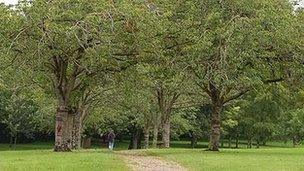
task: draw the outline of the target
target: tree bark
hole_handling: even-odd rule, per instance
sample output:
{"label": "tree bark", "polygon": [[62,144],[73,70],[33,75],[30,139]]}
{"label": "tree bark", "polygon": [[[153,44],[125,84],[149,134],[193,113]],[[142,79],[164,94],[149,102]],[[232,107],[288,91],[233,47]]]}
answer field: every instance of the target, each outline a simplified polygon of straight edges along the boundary
{"label": "tree bark", "polygon": [[153,131],[153,137],[152,148],[157,148],[158,137],[159,125],[157,122],[154,126]]}
{"label": "tree bark", "polygon": [[164,148],[169,148],[170,146],[170,129],[171,115],[172,109],[174,104],[178,98],[180,94],[179,94],[175,92],[170,98],[170,96],[166,98],[165,92],[164,91],[162,86],[161,84],[159,88],[158,86],[157,94],[158,104],[159,110],[161,114],[162,122],[162,140]]}
{"label": "tree bark", "polygon": [[83,127],[87,118],[88,114],[89,107],[84,104],[80,105],[79,105],[75,112],[74,118],[73,129],[73,149],[77,149],[81,148],[82,137],[83,131]]}
{"label": "tree bark", "polygon": [[161,117],[160,113],[158,113],[157,118],[156,116],[153,128],[153,135],[152,148],[157,148],[158,138],[159,130],[161,123],[161,119],[162,115]]}
{"label": "tree bark", "polygon": [[129,149],[140,149],[141,141],[141,135],[140,137],[141,132],[138,128],[134,128],[130,142],[129,147]]}
{"label": "tree bark", "polygon": [[66,126],[67,124],[66,130],[65,130],[67,134],[67,141],[70,149],[73,149],[73,129],[74,123],[75,113],[70,111],[72,110],[70,109],[69,109],[67,117],[67,121]]}
{"label": "tree bark", "polygon": [[247,141],[247,148],[252,148],[252,139],[250,137]]}
{"label": "tree bark", "polygon": [[212,103],[211,125],[211,129],[209,146],[209,150],[212,151],[219,151],[220,132],[220,124],[221,120],[220,119],[220,115],[223,105],[223,100],[221,96],[221,93],[213,82],[209,82],[209,89],[208,93],[211,99]]}
{"label": "tree bark", "polygon": [[293,136],[292,141],[293,139],[293,146],[294,148],[298,146],[300,143],[299,144],[300,140],[299,141],[298,136]]}
{"label": "tree bark", "polygon": [[73,123],[72,142],[72,149],[77,149],[81,148],[82,137],[83,127],[83,121],[82,116],[85,114],[83,109],[79,107],[79,108],[72,111],[72,112],[74,115],[73,119]]}
{"label": "tree bark", "polygon": [[10,138],[10,143],[9,147],[12,148],[13,144],[13,135],[11,133]]}
{"label": "tree bark", "polygon": [[228,144],[228,148],[231,148],[231,136],[229,136]]}
{"label": "tree bark", "polygon": [[222,106],[214,104],[212,108],[211,129],[210,139],[209,150],[212,151],[219,151],[220,132],[220,117],[221,107]]}
{"label": "tree bark", "polygon": [[149,128],[145,128],[144,135],[144,149],[148,149],[149,147],[149,140],[150,132]]}
{"label": "tree bark", "polygon": [[238,148],[239,146],[239,137],[237,133],[236,137],[236,141],[235,148]]}
{"label": "tree bark", "polygon": [[82,128],[83,130],[82,126],[82,123],[80,119],[80,117],[78,113],[76,113],[75,117],[74,115],[73,124],[72,141],[72,149],[77,149],[81,148],[81,144]]}
{"label": "tree bark", "polygon": [[133,148],[133,134],[130,140],[128,150],[132,150]]}
{"label": "tree bark", "polygon": [[134,136],[133,134],[133,139],[132,143],[133,141],[132,148],[133,149],[138,149],[138,143],[139,139],[138,130],[136,130]]}
{"label": "tree bark", "polygon": [[14,137],[14,148],[13,146],[14,150],[16,149],[17,141],[17,133]]}
{"label": "tree bark", "polygon": [[260,146],[260,141],[258,137],[257,142],[256,148],[259,148]]}
{"label": "tree bark", "polygon": [[91,148],[91,137],[85,137],[82,141],[82,148],[87,149]]}
{"label": "tree bark", "polygon": [[57,110],[56,117],[55,137],[55,144],[54,151],[58,152],[62,152],[71,151],[71,136],[69,128],[69,114],[67,106],[61,104]]}
{"label": "tree bark", "polygon": [[266,138],[264,139],[263,140],[263,146],[266,146],[267,142]]}
{"label": "tree bark", "polygon": [[162,139],[164,147],[165,148],[169,148],[170,146],[170,125],[171,127],[170,122],[170,117],[168,117],[164,120],[163,125]]}
{"label": "tree bark", "polygon": [[140,130],[142,129],[138,130],[138,138],[137,145],[137,149],[141,149],[142,147],[142,142],[141,144],[142,140],[142,130]]}
{"label": "tree bark", "polygon": [[197,144],[197,136],[193,133],[192,132],[191,143],[191,148],[195,148]]}

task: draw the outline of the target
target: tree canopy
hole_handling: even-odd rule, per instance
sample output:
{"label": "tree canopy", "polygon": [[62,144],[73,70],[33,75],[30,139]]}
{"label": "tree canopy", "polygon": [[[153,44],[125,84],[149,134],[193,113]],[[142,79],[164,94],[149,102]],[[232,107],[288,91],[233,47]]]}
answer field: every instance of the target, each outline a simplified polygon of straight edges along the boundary
{"label": "tree canopy", "polygon": [[[231,147],[231,139],[246,139],[250,148],[254,139],[261,146],[270,138],[292,139],[296,145],[304,138],[301,128],[303,117],[304,32],[304,9],[294,9],[293,4],[286,0],[181,0],[174,3],[167,0],[127,1],[73,0],[34,0],[32,1],[20,1],[14,8],[0,4],[0,91],[1,123],[8,127],[14,138],[18,131],[21,123],[28,127],[53,133],[55,137],[55,151],[69,151],[80,147],[83,135],[92,136],[100,136],[112,129],[130,138],[130,148],[140,148],[140,140],[144,137],[144,149],[149,147],[149,138],[153,136],[153,147],[158,145],[158,138],[162,137],[162,146],[166,148],[170,147],[170,139],[190,135],[193,148],[198,138],[209,138],[209,150],[218,151],[221,139],[228,138]],[[44,123],[46,119],[51,119],[51,124]]]}

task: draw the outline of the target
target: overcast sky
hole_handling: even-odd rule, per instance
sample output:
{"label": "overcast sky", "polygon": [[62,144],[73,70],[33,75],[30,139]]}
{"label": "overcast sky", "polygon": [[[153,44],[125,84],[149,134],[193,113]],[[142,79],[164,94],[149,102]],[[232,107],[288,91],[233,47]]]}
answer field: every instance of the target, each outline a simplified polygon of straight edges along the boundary
{"label": "overcast sky", "polygon": [[[4,2],[6,4],[15,4],[19,1],[17,0],[0,0],[0,2]],[[304,7],[304,0],[301,0],[300,5],[300,6]]]}
{"label": "overcast sky", "polygon": [[15,4],[19,1],[17,0],[0,0],[0,2],[4,2],[6,4]]}

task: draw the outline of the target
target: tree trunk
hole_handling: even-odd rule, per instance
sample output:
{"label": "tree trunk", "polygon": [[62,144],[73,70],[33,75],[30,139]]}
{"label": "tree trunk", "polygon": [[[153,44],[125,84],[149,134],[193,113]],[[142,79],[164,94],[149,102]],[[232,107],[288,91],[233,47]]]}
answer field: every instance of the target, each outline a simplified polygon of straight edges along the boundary
{"label": "tree trunk", "polygon": [[195,148],[197,144],[197,136],[193,133],[192,132],[191,143],[191,148]]}
{"label": "tree trunk", "polygon": [[83,131],[83,127],[87,118],[88,114],[88,106],[82,105],[81,104],[75,112],[74,111],[75,115],[74,117],[73,132],[74,130],[73,137],[73,143],[74,141],[73,149],[77,149],[81,148],[82,137]]}
{"label": "tree trunk", "polygon": [[263,141],[263,146],[266,146],[267,142],[267,140],[265,138]]}
{"label": "tree trunk", "polygon": [[128,150],[132,150],[133,148],[133,134],[130,140]]}
{"label": "tree trunk", "polygon": [[82,124],[80,120],[76,115],[75,117],[73,127],[72,143],[72,149],[77,149],[81,148],[81,141],[82,131],[83,127],[82,129]]}
{"label": "tree trunk", "polygon": [[77,149],[81,148],[82,135],[83,129],[83,125],[81,117],[83,115],[82,110],[80,110],[78,109],[75,113],[73,120],[73,124],[72,141],[72,149]]}
{"label": "tree trunk", "polygon": [[231,136],[229,136],[228,144],[228,148],[231,148]]}
{"label": "tree trunk", "polygon": [[260,141],[258,137],[257,142],[256,148],[259,148],[260,146]]}
{"label": "tree trunk", "polygon": [[152,148],[157,148],[158,137],[159,125],[160,124],[155,124],[153,130],[153,137]]}
{"label": "tree trunk", "polygon": [[220,119],[221,105],[217,104],[213,104],[212,110],[211,127],[210,141],[209,148],[210,151],[219,151],[220,132]]}
{"label": "tree trunk", "polygon": [[69,114],[67,106],[63,105],[59,105],[61,106],[57,109],[56,118],[55,137],[55,144],[54,151],[58,152],[62,152],[71,151],[71,130],[69,130],[69,123],[70,117],[69,119]]}
{"label": "tree trunk", "polygon": [[73,128],[74,124],[75,114],[76,113],[72,112],[71,111],[69,108],[67,119],[67,121],[66,126],[67,124],[66,131],[67,135],[66,140],[67,138],[68,145],[70,149],[73,149]]}
{"label": "tree trunk", "polygon": [[166,100],[166,96],[164,92],[165,92],[162,86],[161,84],[159,88],[158,86],[157,95],[159,110],[161,115],[162,121],[162,140],[164,148],[169,148],[170,146],[170,129],[171,115],[172,109],[174,104],[178,98],[180,94],[179,94],[175,92],[172,97],[167,97],[168,99]]}
{"label": "tree trunk", "polygon": [[148,149],[149,147],[149,140],[150,132],[149,128],[146,128],[144,132],[144,149]]}
{"label": "tree trunk", "polygon": [[293,139],[293,147],[297,147],[299,144],[298,136],[293,136],[292,141]]}
{"label": "tree trunk", "polygon": [[14,144],[13,149],[15,150],[16,149],[17,141],[17,133],[14,137]]}
{"label": "tree trunk", "polygon": [[140,134],[140,130],[138,128],[134,128],[134,131],[133,131],[129,146],[129,149],[140,149],[141,139],[140,141],[141,137]]}
{"label": "tree trunk", "polygon": [[237,133],[236,137],[236,141],[235,148],[238,148],[239,146],[239,137]]}
{"label": "tree trunk", "polygon": [[142,129],[138,130],[138,138],[137,145],[137,149],[141,149],[142,147],[142,142],[141,144],[142,140],[142,130],[140,130]]}
{"label": "tree trunk", "polygon": [[133,135],[133,139],[132,143],[133,141],[132,148],[133,149],[138,149],[138,140],[139,142],[138,135],[138,131],[136,130],[135,134]]}
{"label": "tree trunk", "polygon": [[252,139],[250,137],[247,141],[247,148],[252,148]]}
{"label": "tree trunk", "polygon": [[13,146],[13,135],[11,133],[10,138],[10,142],[9,147],[12,148]]}
{"label": "tree trunk", "polygon": [[153,129],[153,135],[152,148],[157,148],[158,138],[159,131],[161,120],[161,116],[158,112],[158,114],[155,121]]}
{"label": "tree trunk", "polygon": [[170,146],[170,117],[168,117],[164,120],[163,125],[162,139],[164,147],[165,148],[169,148]]}
{"label": "tree trunk", "polygon": [[91,137],[85,137],[82,142],[82,148],[87,149],[91,148]]}

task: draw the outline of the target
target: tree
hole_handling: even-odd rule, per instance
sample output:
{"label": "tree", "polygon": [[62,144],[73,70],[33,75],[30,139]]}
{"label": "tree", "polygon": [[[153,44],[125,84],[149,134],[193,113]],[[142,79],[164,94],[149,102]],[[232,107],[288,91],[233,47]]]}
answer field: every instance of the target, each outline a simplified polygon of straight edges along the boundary
{"label": "tree", "polygon": [[304,137],[304,131],[303,127],[304,115],[303,109],[296,109],[298,110],[290,111],[290,112],[287,116],[288,119],[284,120],[286,121],[284,125],[287,127],[285,127],[287,136],[291,138],[293,143],[293,146],[296,147],[301,143]]}
{"label": "tree", "polygon": [[36,123],[35,119],[38,114],[38,106],[31,100],[29,100],[23,97],[17,89],[13,92],[2,90],[1,91],[0,95],[2,100],[2,102],[0,112],[1,110],[2,118],[2,123],[5,124],[10,132],[10,138],[11,136],[10,142],[11,146],[13,143],[15,148],[17,142],[18,134],[23,134],[27,136],[27,137],[31,137],[32,135],[36,130]]}
{"label": "tree", "polygon": [[181,105],[177,103],[189,100],[188,99],[189,87],[189,81],[187,73],[185,72],[187,67],[182,62],[184,55],[181,48],[187,45],[188,35],[184,34],[182,30],[189,20],[188,16],[183,16],[183,12],[180,6],[184,6],[181,3],[173,4],[168,1],[156,1],[153,3],[148,3],[149,8],[154,11],[154,19],[158,20],[148,24],[152,25],[156,25],[157,29],[148,40],[152,41],[149,45],[154,48],[149,50],[153,52],[148,56],[154,60],[150,61],[143,65],[147,77],[150,83],[151,90],[155,96],[157,103],[159,114],[155,119],[156,119],[154,126],[153,146],[156,146],[159,128],[161,128],[163,148],[169,148],[170,146],[171,117],[174,109]]}
{"label": "tree", "polygon": [[284,93],[286,93],[279,83],[278,85],[264,86],[256,92],[251,92],[248,96],[246,100],[242,105],[241,116],[244,120],[240,121],[243,128],[245,132],[244,133],[248,141],[248,146],[251,147],[253,137],[257,142],[257,147],[258,149],[262,142],[264,146],[266,143],[274,134],[277,129],[277,125],[279,124],[279,119],[282,115],[286,101],[284,98]]}
{"label": "tree", "polygon": [[141,148],[141,144],[142,134],[144,135],[144,143],[143,147],[148,149],[149,143],[150,131],[153,124],[154,119],[156,112],[157,114],[156,103],[152,93],[147,85],[147,80],[143,76],[140,71],[141,67],[135,67],[121,74],[121,79],[119,79],[119,82],[124,84],[117,86],[116,92],[113,97],[115,98],[115,106],[111,106],[116,108],[122,114],[126,116],[130,119],[128,127],[130,133],[131,139],[129,149],[136,149]]}
{"label": "tree", "polygon": [[[198,14],[195,19],[198,23],[193,37],[195,44],[190,52],[188,61],[191,73],[196,77],[195,82],[207,96],[212,106],[212,111],[210,141],[210,150],[215,151],[219,151],[220,127],[221,121],[220,117],[223,109],[223,106],[239,98],[253,88],[253,86],[258,84],[275,82],[281,79],[282,73],[275,73],[269,72],[274,64],[279,61],[271,62],[277,55],[283,58],[293,58],[293,52],[291,56],[284,56],[285,52],[292,52],[295,44],[291,42],[294,34],[290,35],[283,26],[287,26],[294,30],[293,23],[294,19],[292,6],[288,3],[284,1],[276,2],[278,1],[240,1],[203,1],[202,3],[196,2],[200,8]],[[284,41],[281,35],[284,35]]]}
{"label": "tree", "polygon": [[222,135],[223,133],[224,137],[228,137],[228,147],[231,148],[231,144],[232,138],[236,138],[236,148],[238,148],[238,144],[240,133],[239,122],[241,121],[240,112],[240,107],[238,106],[234,107],[231,107],[223,113],[222,130]]}
{"label": "tree", "polygon": [[113,2],[106,2],[96,1],[92,2],[67,0],[63,1],[52,1],[38,0],[31,2],[21,2],[17,6],[18,16],[22,20],[19,31],[16,33],[10,50],[19,56],[24,68],[29,69],[34,68],[35,73],[40,82],[47,87],[52,87],[53,93],[56,97],[58,105],[56,114],[55,151],[70,151],[75,145],[75,136],[79,136],[80,119],[87,115],[86,110],[83,104],[87,104],[81,99],[86,99],[88,94],[96,83],[95,81],[98,76],[111,72],[117,72],[131,64],[130,60],[137,55],[134,54],[126,55],[131,53],[123,42],[116,42],[123,37],[125,41],[129,41],[130,35],[128,28],[125,27],[129,19],[115,9]]}
{"label": "tree", "polygon": [[287,87],[285,93],[286,91],[285,96],[288,96],[284,104],[282,104],[284,110],[281,112],[283,113],[279,119],[278,128],[277,132],[278,136],[286,142],[291,139],[293,142],[294,147],[298,146],[301,142],[303,138],[301,124],[302,124],[303,106],[304,94],[302,88],[297,89],[293,86],[291,87]]}

